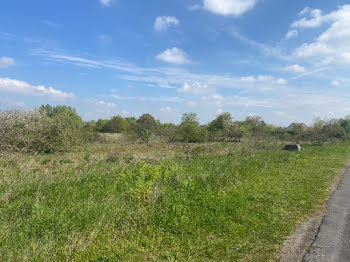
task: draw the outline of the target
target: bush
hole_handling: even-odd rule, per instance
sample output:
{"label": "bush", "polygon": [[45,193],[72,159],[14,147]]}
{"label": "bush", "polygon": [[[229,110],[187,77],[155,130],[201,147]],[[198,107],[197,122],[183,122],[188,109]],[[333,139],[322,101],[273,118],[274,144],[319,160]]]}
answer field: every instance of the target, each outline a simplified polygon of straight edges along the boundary
{"label": "bush", "polygon": [[232,118],[231,113],[227,112],[217,116],[217,118],[210,123],[209,122],[208,128],[209,132],[222,131],[226,129],[232,122]]}
{"label": "bush", "polygon": [[48,116],[51,118],[56,118],[54,117],[62,116],[74,126],[74,128],[81,128],[83,127],[83,123],[82,119],[77,113],[75,109],[69,106],[57,106],[53,107],[49,105],[42,105],[39,109],[39,111],[43,112]]}
{"label": "bush", "polygon": [[144,130],[141,130],[139,137],[143,143],[147,143],[149,142],[152,135],[151,131],[146,129],[142,129]]}
{"label": "bush", "polygon": [[128,120],[130,123],[130,131],[128,135],[130,137],[134,137],[132,136],[139,138],[142,142],[147,143],[149,142],[152,136],[152,135],[156,130],[158,126],[157,122],[152,115],[148,114],[144,114],[136,121],[132,118]]}
{"label": "bush", "polygon": [[119,116],[116,116],[114,117],[106,123],[102,129],[103,132],[112,133],[122,133],[126,131],[128,127],[128,123],[123,117]]}
{"label": "bush", "polygon": [[84,123],[83,129],[82,132],[83,135],[82,136],[84,140],[84,141],[89,142],[95,142],[97,141],[99,136],[97,132],[96,123],[95,124],[92,120],[91,122],[88,122]]}
{"label": "bush", "polygon": [[46,110],[38,109],[40,110],[22,111],[18,110],[0,111],[0,152],[9,152],[7,151],[19,152],[47,153],[66,150],[79,143],[82,142],[82,126],[78,119],[69,112],[65,111],[58,112],[54,114],[47,114]]}
{"label": "bush", "polygon": [[145,129],[149,131],[154,131],[157,125],[157,123],[153,116],[149,114],[143,114],[137,121],[137,123],[139,126],[141,130],[143,130]]}
{"label": "bush", "polygon": [[199,127],[199,122],[196,114],[194,113],[185,113],[182,118],[182,123],[178,126],[177,131],[178,135],[177,136],[177,140],[179,140],[183,142],[188,142],[192,143],[197,142],[202,142],[206,140],[208,136],[208,131],[206,126],[201,127],[200,125]]}
{"label": "bush", "polygon": [[226,135],[231,141],[234,140],[240,142],[243,137],[248,136],[248,132],[246,126],[241,122],[234,122],[226,128]]}
{"label": "bush", "polygon": [[105,119],[98,119],[96,123],[95,128],[97,132],[103,132],[105,128],[105,127],[109,120]]}

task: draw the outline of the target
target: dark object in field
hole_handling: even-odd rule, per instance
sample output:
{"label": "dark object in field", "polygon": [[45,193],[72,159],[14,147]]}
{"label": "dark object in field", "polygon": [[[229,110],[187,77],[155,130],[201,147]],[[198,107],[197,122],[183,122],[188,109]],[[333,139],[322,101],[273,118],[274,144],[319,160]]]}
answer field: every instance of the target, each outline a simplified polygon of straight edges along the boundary
{"label": "dark object in field", "polygon": [[292,151],[301,151],[301,146],[298,144],[292,144],[288,145],[285,145],[284,151],[285,150]]}

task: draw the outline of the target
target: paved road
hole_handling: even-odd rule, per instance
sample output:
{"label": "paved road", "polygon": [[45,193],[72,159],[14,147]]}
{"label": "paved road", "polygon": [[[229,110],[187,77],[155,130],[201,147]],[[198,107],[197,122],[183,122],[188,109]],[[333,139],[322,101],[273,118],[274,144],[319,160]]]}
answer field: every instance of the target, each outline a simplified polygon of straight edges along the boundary
{"label": "paved road", "polygon": [[305,262],[317,261],[318,262],[350,262],[350,169],[348,169],[338,189],[331,197],[328,204],[328,214],[324,219],[314,242],[309,252],[305,256],[303,260]]}

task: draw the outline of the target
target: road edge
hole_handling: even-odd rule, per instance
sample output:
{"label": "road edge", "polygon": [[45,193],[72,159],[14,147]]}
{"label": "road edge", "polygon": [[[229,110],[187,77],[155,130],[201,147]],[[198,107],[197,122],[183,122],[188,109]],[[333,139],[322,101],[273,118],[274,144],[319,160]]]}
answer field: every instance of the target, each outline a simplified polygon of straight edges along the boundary
{"label": "road edge", "polygon": [[283,262],[301,262],[306,254],[310,249],[315,240],[320,227],[324,219],[327,214],[328,203],[332,195],[336,192],[340,185],[347,171],[350,167],[350,160],[343,169],[341,169],[334,182],[328,187],[329,195],[325,203],[321,207],[321,211],[319,211],[300,224],[292,235],[289,236],[284,242],[281,250],[277,257],[278,261]]}

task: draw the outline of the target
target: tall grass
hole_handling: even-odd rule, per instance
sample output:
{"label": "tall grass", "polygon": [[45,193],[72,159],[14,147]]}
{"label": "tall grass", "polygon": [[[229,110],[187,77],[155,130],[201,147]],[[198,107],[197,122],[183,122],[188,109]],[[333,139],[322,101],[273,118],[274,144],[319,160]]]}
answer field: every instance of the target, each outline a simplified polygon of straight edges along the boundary
{"label": "tall grass", "polygon": [[274,261],[284,239],[291,233],[298,223],[311,214],[323,203],[327,195],[327,188],[350,155],[350,143],[319,146],[306,146],[302,153],[293,153],[266,149],[257,151],[245,150],[224,155],[216,155],[212,153],[197,153],[188,160],[136,161],[129,157],[121,164],[118,158],[92,161],[87,158],[68,158],[59,154],[10,159],[3,157],[0,163],[0,261]]}

